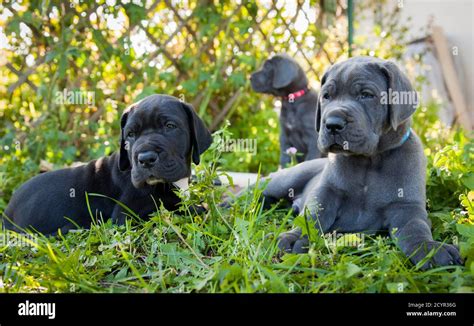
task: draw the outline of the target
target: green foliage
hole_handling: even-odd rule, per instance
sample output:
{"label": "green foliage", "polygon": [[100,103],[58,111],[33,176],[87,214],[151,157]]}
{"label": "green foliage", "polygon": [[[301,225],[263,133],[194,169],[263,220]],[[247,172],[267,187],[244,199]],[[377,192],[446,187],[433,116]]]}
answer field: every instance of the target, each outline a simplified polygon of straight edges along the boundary
{"label": "green foliage", "polygon": [[428,193],[428,197],[434,209],[445,207],[456,207],[459,203],[459,196],[468,191],[474,190],[474,145],[462,132],[457,132],[454,137],[454,142],[446,146],[432,156],[432,166],[428,169],[429,180],[427,188]]}
{"label": "green foliage", "polygon": [[[470,224],[456,224],[456,228],[458,232],[464,239],[464,240],[460,242],[460,247],[462,255],[466,258],[465,263],[466,269],[471,271],[471,273],[474,272],[474,225]],[[471,208],[473,202],[473,198],[471,198]]]}
{"label": "green foliage", "polygon": [[[278,131],[279,126],[278,117],[269,104],[265,102],[258,102],[255,109],[252,108],[248,114],[241,113],[229,128],[232,135],[232,139],[245,139],[256,140],[257,148],[256,156],[251,153],[245,152],[234,152],[224,153],[222,164],[228,171],[240,171],[244,172],[253,171],[258,171],[260,165],[262,168],[262,173],[267,174],[276,170],[278,167],[280,149]],[[240,108],[237,110],[245,110],[245,108]]]}
{"label": "green foliage", "polygon": [[[260,149],[256,156],[228,154],[228,168],[240,171],[257,171],[261,162],[265,173],[271,172],[278,164],[278,150],[277,125],[271,97],[253,93],[247,78],[268,56],[278,52],[285,52],[296,55],[307,70],[309,78],[316,80],[329,63],[335,61],[344,51],[344,28],[345,16],[342,8],[319,13],[320,17],[331,16],[331,22],[306,23],[305,29],[290,33],[283,26],[294,24],[296,19],[309,19],[299,6],[294,14],[290,7],[278,5],[270,7],[264,2],[244,1],[240,6],[231,1],[211,1],[205,7],[194,1],[173,3],[173,11],[164,2],[147,9],[148,4],[137,2],[113,5],[104,1],[86,1],[65,3],[56,1],[26,1],[19,7],[7,2],[0,4],[1,26],[9,45],[1,51],[2,61],[11,65],[0,65],[0,75],[7,82],[0,84],[0,144],[12,147],[12,142],[19,141],[25,156],[38,165],[41,159],[61,165],[105,155],[116,149],[119,116],[124,107],[153,93],[163,93],[177,96],[193,104],[201,116],[214,131],[228,119],[232,125],[235,138],[257,138]],[[66,90],[72,92],[85,92],[93,95],[93,103],[61,103],[57,96]],[[327,25],[342,23],[329,30]],[[2,154],[0,165],[6,160]],[[236,99],[232,99],[233,94],[240,94]],[[16,84],[20,77],[24,82]]]}

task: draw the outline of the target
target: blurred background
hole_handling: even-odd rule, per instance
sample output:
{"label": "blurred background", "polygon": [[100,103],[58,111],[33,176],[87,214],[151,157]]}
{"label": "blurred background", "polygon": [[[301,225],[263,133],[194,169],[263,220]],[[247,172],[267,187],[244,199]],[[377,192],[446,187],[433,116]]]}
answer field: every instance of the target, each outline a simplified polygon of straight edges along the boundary
{"label": "blurred background", "polygon": [[118,148],[119,116],[126,106],[152,93],[164,93],[176,96],[192,104],[213,132],[222,128],[234,138],[257,139],[257,153],[223,153],[219,163],[223,170],[251,172],[261,171],[266,174],[278,168],[278,99],[253,92],[247,79],[272,54],[284,52],[292,56],[305,68],[312,87],[319,89],[319,78],[328,66],[351,55],[370,55],[397,61],[406,69],[422,96],[422,103],[414,118],[414,127],[424,142],[429,162],[428,196],[433,205],[460,207],[461,195],[471,203],[474,178],[472,171],[473,150],[471,137],[473,92],[473,1],[368,0],[268,1],[174,1],[170,0],[118,1],[1,1],[0,13],[0,211],[4,208],[15,188],[22,182],[43,170],[57,168],[109,154]]}

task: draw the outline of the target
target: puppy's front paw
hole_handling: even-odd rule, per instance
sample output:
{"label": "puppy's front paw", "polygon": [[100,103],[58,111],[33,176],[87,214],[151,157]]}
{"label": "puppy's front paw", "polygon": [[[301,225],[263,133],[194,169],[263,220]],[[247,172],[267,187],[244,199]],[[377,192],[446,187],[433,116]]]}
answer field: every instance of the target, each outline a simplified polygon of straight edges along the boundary
{"label": "puppy's front paw", "polygon": [[304,253],[308,252],[309,246],[309,241],[307,236],[301,236],[301,230],[295,229],[288,232],[285,232],[279,235],[278,247],[282,251],[286,253]]}
{"label": "puppy's front paw", "polygon": [[301,198],[297,198],[293,201],[292,206],[293,211],[293,215],[297,216],[302,210],[303,202],[303,198],[299,197]]}
{"label": "puppy's front paw", "polygon": [[410,259],[412,263],[416,264],[422,260],[427,256],[430,251],[434,249],[435,253],[433,255],[420,269],[425,270],[438,266],[457,265],[462,265],[463,263],[459,251],[455,246],[448,244],[444,244],[440,242],[434,241],[427,241],[415,247],[413,251],[415,252]]}
{"label": "puppy's front paw", "polygon": [[263,194],[260,198],[260,202],[264,203],[263,204],[263,209],[266,210],[273,208],[271,207],[279,203],[279,199]]}
{"label": "puppy's front paw", "polygon": [[226,198],[228,199],[224,199],[221,203],[218,204],[219,209],[220,208],[228,209],[231,208],[232,204],[232,199]]}
{"label": "puppy's front paw", "polygon": [[202,215],[206,213],[207,211],[207,210],[204,206],[200,205],[191,205],[189,208],[190,212],[194,215]]}

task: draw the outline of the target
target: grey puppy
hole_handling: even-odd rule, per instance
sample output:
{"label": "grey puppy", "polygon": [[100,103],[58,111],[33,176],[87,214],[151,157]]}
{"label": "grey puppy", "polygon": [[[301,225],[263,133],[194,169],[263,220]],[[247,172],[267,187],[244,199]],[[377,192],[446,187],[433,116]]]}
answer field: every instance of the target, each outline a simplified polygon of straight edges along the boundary
{"label": "grey puppy", "polygon": [[320,153],[317,146],[317,137],[314,132],[314,127],[313,123],[315,114],[317,99],[317,93],[308,86],[308,80],[303,70],[295,60],[284,54],[279,54],[265,61],[262,67],[251,75],[250,79],[252,87],[256,92],[274,95],[282,98],[282,106],[280,116],[280,166],[284,167],[291,161],[291,157],[286,153],[287,148],[294,147],[302,156],[297,156],[298,162],[309,160],[321,157]]}
{"label": "grey puppy", "polygon": [[[293,206],[303,214],[309,214],[320,232],[368,232],[389,231],[391,236],[396,238],[400,249],[416,264],[425,258],[433,248],[435,254],[423,264],[422,268],[462,263],[458,249],[451,245],[433,241],[426,210],[425,179],[426,163],[421,142],[417,135],[410,129],[411,117],[417,106],[416,94],[406,76],[391,62],[369,57],[356,57],[332,66],[322,78],[322,86],[316,116],[316,129],[319,133],[318,146],[323,153],[329,153],[328,159],[313,160],[274,174],[264,193],[268,199],[290,198],[292,192],[297,199]],[[286,252],[302,253],[308,250],[308,240],[298,228],[280,235],[279,247]]]}

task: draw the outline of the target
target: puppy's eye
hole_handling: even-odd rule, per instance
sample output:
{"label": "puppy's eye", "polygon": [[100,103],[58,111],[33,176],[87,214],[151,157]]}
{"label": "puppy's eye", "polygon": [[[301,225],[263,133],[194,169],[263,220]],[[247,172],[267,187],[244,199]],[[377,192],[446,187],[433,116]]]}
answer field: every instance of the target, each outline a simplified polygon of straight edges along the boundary
{"label": "puppy's eye", "polygon": [[362,99],[371,99],[375,97],[371,92],[366,91],[362,91],[359,97]]}
{"label": "puppy's eye", "polygon": [[331,98],[331,97],[328,92],[324,93],[323,92],[322,98],[326,100],[330,100]]}
{"label": "puppy's eye", "polygon": [[131,138],[135,137],[135,132],[131,131],[130,130],[127,134],[128,139],[129,138]]}
{"label": "puppy's eye", "polygon": [[167,126],[165,127],[169,129],[173,129],[177,128],[177,125],[172,122],[167,122],[165,126]]}

